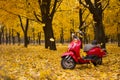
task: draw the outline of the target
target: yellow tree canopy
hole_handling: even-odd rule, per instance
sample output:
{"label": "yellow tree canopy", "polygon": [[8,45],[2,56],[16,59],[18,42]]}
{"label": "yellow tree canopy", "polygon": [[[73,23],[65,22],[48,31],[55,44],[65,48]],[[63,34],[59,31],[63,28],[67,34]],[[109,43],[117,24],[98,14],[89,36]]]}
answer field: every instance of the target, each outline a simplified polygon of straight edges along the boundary
{"label": "yellow tree canopy", "polygon": [[[44,24],[38,23],[37,24],[34,14],[34,10],[39,17],[41,17],[42,16],[37,14],[40,13],[39,6],[37,0],[0,0],[0,23],[4,24],[7,28],[12,28],[21,33],[21,35],[23,35],[20,27],[19,20],[17,16],[18,15],[22,16],[24,18],[22,19],[27,18],[31,19],[30,24],[29,36],[33,35],[32,34],[32,28],[36,29],[35,30],[35,34],[37,35],[37,33],[42,31],[43,25]],[[56,39],[60,39],[61,29],[62,27],[64,31],[64,37],[65,39],[69,39],[70,35],[70,30],[71,28],[77,31],[79,26],[79,8],[84,8],[81,4],[80,6],[78,0],[63,0],[61,4],[57,10],[57,12],[55,14],[53,21],[53,26],[54,32]],[[117,31],[118,23],[117,21],[120,21],[120,17],[118,13],[120,13],[119,6],[119,0],[111,0],[109,5],[108,8],[105,9],[104,14],[104,20],[105,31],[107,35],[112,35],[112,34],[116,35]],[[93,25],[89,25],[87,28],[87,32],[86,33],[93,37],[94,32],[93,31]],[[86,21],[86,24],[89,24],[92,20],[92,16],[91,13]],[[89,12],[87,9],[83,15],[83,18],[84,20],[89,13]],[[102,1],[104,0],[100,0]]]}

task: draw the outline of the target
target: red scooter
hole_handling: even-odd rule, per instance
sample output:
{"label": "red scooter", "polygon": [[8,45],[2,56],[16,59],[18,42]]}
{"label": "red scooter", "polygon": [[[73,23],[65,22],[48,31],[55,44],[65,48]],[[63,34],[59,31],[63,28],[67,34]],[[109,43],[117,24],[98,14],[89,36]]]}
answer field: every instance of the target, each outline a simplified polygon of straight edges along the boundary
{"label": "red scooter", "polygon": [[63,53],[64,54],[60,57],[62,57],[61,64],[61,65],[63,69],[74,69],[77,63],[78,64],[84,64],[92,62],[95,66],[97,65],[101,65],[102,63],[102,58],[105,54],[106,56],[106,50],[104,49],[105,50],[102,49],[98,46],[92,45],[92,43],[90,47],[90,45],[86,45],[84,49],[85,53],[86,51],[86,55],[87,56],[83,57],[80,56],[81,52],[80,54],[80,49],[82,44],[81,40],[80,40],[76,38],[74,38],[72,42],[69,44],[67,52]]}

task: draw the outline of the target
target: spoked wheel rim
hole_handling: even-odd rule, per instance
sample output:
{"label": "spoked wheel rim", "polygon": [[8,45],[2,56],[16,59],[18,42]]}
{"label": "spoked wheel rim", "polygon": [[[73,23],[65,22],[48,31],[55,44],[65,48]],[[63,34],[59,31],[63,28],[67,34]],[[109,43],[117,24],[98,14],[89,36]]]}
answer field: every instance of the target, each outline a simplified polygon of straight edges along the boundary
{"label": "spoked wheel rim", "polygon": [[61,64],[64,69],[73,69],[75,66],[76,65],[74,60],[71,58],[70,59],[66,58],[62,58]]}

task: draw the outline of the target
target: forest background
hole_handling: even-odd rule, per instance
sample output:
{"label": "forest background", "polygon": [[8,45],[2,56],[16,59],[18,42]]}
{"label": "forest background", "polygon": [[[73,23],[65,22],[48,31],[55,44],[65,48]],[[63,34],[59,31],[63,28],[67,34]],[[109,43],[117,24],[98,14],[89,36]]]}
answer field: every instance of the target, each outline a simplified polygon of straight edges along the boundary
{"label": "forest background", "polygon": [[[0,79],[5,80],[89,80],[119,80],[120,78],[120,42],[120,0],[0,0],[0,60],[1,58],[0,65]],[[103,64],[95,67],[93,64],[89,64],[77,65],[75,69],[73,70],[63,70],[60,64],[61,59],[61,55],[67,50],[67,46],[68,44],[71,40],[71,33],[75,31],[75,32],[81,30],[86,34],[83,38],[83,44],[91,43],[91,41],[95,39],[96,32],[95,31],[95,26],[96,22],[94,21],[93,14],[89,11],[90,5],[87,5],[86,1],[90,1],[93,3],[100,4],[102,3],[102,10],[103,8],[102,17],[103,27],[105,32],[105,36],[103,38],[105,39],[106,47],[107,51],[108,51],[107,55],[103,60]],[[80,14],[81,8],[82,10],[82,18],[81,20]],[[97,6],[97,8],[100,8],[101,6]],[[50,30],[47,26],[51,27]],[[82,19],[82,24],[81,22]],[[48,49],[45,48],[50,48]]]}
{"label": "forest background", "polygon": [[[58,1],[55,9],[52,22],[51,21],[52,25],[53,31],[49,32],[47,29],[47,34],[51,34],[52,32],[52,35],[48,40],[45,35],[44,26],[46,25],[47,19],[44,23],[44,21],[42,18],[41,9],[39,3],[40,0],[36,1],[38,0],[33,1],[31,0],[22,0],[24,1],[18,0],[19,1],[11,0],[13,1],[5,0],[1,0],[0,3],[1,4],[0,9],[1,13],[0,14],[0,30],[1,28],[0,37],[0,44],[3,43],[9,44],[13,43],[13,44],[17,43],[19,44],[24,42],[26,47],[28,43],[39,44],[41,44],[41,41],[45,42],[43,41],[45,40],[50,41],[50,38],[55,38],[56,42],[64,43],[65,42],[70,42],[71,38],[71,32],[80,30],[80,28],[83,28],[83,30],[86,35],[84,39],[84,42],[87,43],[94,39],[94,34],[96,34],[94,29],[95,27],[95,23],[96,23],[93,19],[93,14],[91,14],[89,10],[82,5],[78,0],[70,0],[72,1],[62,0]],[[119,40],[120,33],[119,24],[120,24],[119,15],[120,10],[119,5],[119,0],[111,0],[113,1],[105,0],[107,1],[98,0],[99,3],[102,3],[103,9],[105,6],[105,9],[102,14],[103,25],[105,33],[105,36],[104,36],[107,42],[118,42]],[[53,13],[52,12],[54,5],[53,1],[51,1],[51,3],[48,16],[49,15]],[[80,9],[82,9],[82,18],[83,22],[80,22]],[[84,2],[84,0],[81,2],[85,3]],[[25,36],[27,36],[26,40],[25,37]],[[45,48],[47,48],[46,46],[45,44]]]}

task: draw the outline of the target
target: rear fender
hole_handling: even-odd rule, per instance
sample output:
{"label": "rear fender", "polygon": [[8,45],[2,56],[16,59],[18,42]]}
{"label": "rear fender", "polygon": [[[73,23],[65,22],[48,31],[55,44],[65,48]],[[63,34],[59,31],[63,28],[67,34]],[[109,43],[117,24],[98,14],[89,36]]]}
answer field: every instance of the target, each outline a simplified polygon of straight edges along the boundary
{"label": "rear fender", "polygon": [[107,52],[108,53],[106,49],[105,48],[101,49],[103,50],[103,57],[107,56]]}
{"label": "rear fender", "polygon": [[72,51],[68,52],[66,52],[60,57],[62,58],[70,56],[73,58],[76,63],[78,63],[78,60]]}

